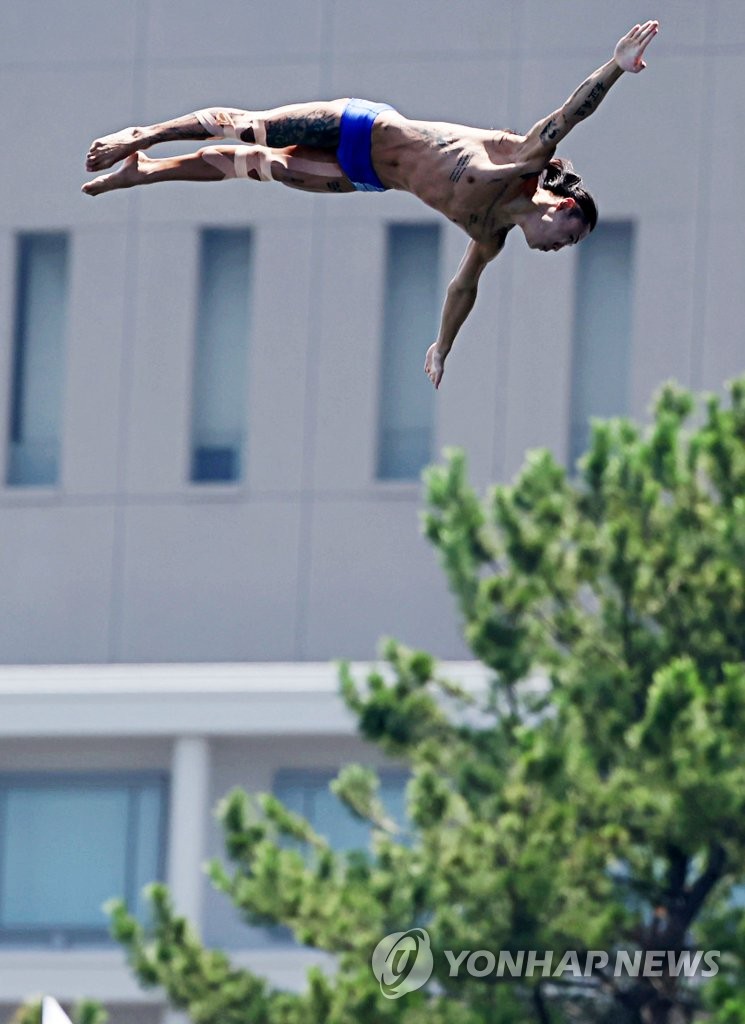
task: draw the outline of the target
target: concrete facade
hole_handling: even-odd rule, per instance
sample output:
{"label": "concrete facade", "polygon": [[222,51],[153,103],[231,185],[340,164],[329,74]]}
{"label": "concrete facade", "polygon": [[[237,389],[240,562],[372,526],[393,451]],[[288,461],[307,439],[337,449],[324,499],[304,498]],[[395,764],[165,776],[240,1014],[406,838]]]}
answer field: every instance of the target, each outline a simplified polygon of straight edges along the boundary
{"label": "concrete facade", "polygon": [[[629,414],[642,418],[663,379],[714,391],[745,369],[745,236],[733,207],[738,169],[745,164],[745,139],[738,129],[745,84],[745,9],[739,0],[645,2],[453,0],[288,0],[280,6],[224,0],[217,3],[8,0],[0,36],[0,89],[12,122],[0,215],[0,417],[7,425],[11,400],[16,237],[23,232],[66,231],[70,248],[60,479],[56,487],[0,487],[0,773],[162,771],[170,784],[166,878],[209,942],[223,945],[280,984],[297,984],[309,954],[265,948],[217,902],[198,868],[205,856],[221,851],[210,809],[232,784],[266,789],[280,768],[336,770],[349,760],[382,763],[357,737],[336,696],[332,658],[371,659],[383,634],[451,660],[460,678],[472,671],[453,604],[432,551],[420,534],[421,484],[376,480],[386,231],[391,223],[440,223],[432,210],[402,194],[318,197],[255,183],[171,184],[90,199],[80,194],[84,154],[93,138],[128,125],[152,123],[212,104],[260,109],[300,100],[355,95],[388,101],[410,116],[524,130],[561,103],[635,22],[657,17],[662,26],[643,75],[623,78],[595,116],[562,146],[598,199],[601,217],[632,220],[635,227]],[[569,439],[577,252],[531,253],[514,233],[481,284],[478,303],[455,345],[436,404],[434,448],[464,446],[477,487],[513,476],[529,448],[546,446],[566,461]],[[237,484],[189,483],[191,397],[200,232],[206,227],[250,227],[254,244],[245,477]],[[59,949],[0,948],[0,1021],[30,992],[101,997],[113,1007],[113,1024],[157,1024],[165,1012],[157,994],[139,992],[114,948]],[[442,294],[466,246],[466,235],[442,221]],[[7,435],[0,444],[0,483],[6,479]]]}

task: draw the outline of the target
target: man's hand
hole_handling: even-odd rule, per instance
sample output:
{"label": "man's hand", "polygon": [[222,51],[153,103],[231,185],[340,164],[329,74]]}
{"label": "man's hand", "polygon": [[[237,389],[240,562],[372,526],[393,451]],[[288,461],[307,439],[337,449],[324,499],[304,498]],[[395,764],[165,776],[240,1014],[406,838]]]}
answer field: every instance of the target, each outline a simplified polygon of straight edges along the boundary
{"label": "man's hand", "polygon": [[647,63],[641,58],[647,46],[657,33],[659,28],[659,21],[648,21],[642,25],[637,25],[619,41],[615,48],[614,58],[619,67],[624,71],[636,74],[645,68]]}
{"label": "man's hand", "polygon": [[437,390],[443,375],[445,357],[439,349],[437,343],[433,343],[429,348],[426,355],[424,370],[434,385]]}

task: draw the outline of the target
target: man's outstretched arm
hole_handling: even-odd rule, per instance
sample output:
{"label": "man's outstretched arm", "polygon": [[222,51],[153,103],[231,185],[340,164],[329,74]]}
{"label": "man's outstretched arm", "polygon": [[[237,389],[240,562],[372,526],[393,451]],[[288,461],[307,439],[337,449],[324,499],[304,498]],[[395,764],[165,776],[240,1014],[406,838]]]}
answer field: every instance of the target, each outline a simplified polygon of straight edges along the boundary
{"label": "man's outstretched arm", "polygon": [[444,371],[444,363],[451,349],[454,340],[460,328],[473,308],[476,298],[479,278],[488,262],[496,257],[503,247],[503,242],[493,247],[488,247],[471,240],[468,246],[454,277],[448,287],[441,317],[440,327],[437,340],[427,351],[424,370],[436,388],[438,388]]}
{"label": "man's outstretched arm", "polygon": [[526,160],[542,157],[550,159],[555,148],[573,128],[595,111],[611,87],[625,72],[638,73],[646,67],[643,57],[645,49],[657,33],[659,26],[658,21],[649,21],[644,24],[635,26],[616,45],[613,58],[587,78],[558,110],[536,123],[526,136],[521,149]]}

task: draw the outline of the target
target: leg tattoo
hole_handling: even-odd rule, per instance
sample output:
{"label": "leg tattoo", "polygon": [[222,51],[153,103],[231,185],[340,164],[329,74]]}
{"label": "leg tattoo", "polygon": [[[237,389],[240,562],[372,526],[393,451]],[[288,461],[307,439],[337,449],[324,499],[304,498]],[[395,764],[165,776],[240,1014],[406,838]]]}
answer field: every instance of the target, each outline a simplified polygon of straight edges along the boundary
{"label": "leg tattoo", "polygon": [[321,107],[317,107],[305,114],[297,114],[289,113],[266,117],[266,139],[269,146],[279,148],[298,144],[318,148],[337,149],[339,141],[340,114],[333,110],[327,110]]}

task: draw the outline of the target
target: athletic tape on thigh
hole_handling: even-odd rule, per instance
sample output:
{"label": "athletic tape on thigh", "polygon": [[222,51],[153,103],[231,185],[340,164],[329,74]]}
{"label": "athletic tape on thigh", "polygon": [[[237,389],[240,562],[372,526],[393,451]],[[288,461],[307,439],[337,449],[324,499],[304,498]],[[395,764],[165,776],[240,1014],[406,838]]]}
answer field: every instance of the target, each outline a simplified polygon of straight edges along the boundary
{"label": "athletic tape on thigh", "polygon": [[238,146],[234,156],[236,176],[242,178],[248,178],[250,170],[256,170],[261,181],[272,181],[271,166],[271,161],[268,153],[263,147]]}
{"label": "athletic tape on thigh", "polygon": [[207,149],[202,152],[203,159],[208,163],[214,166],[223,173],[225,178],[236,177],[235,172],[234,163],[232,158],[214,149]]}
{"label": "athletic tape on thigh", "polygon": [[229,110],[218,108],[207,108],[195,112],[195,117],[212,138],[232,138],[240,141],[242,132],[249,128],[253,129],[254,141],[257,145],[266,145],[266,128],[263,117],[252,117],[249,112],[236,110]]}
{"label": "athletic tape on thigh", "polygon": [[268,181],[272,180],[270,156],[266,150],[260,147],[248,146],[233,147],[230,154],[220,151],[218,147],[208,148],[202,151],[203,158],[222,172],[225,178],[251,178],[250,171],[255,170],[261,181]]}

